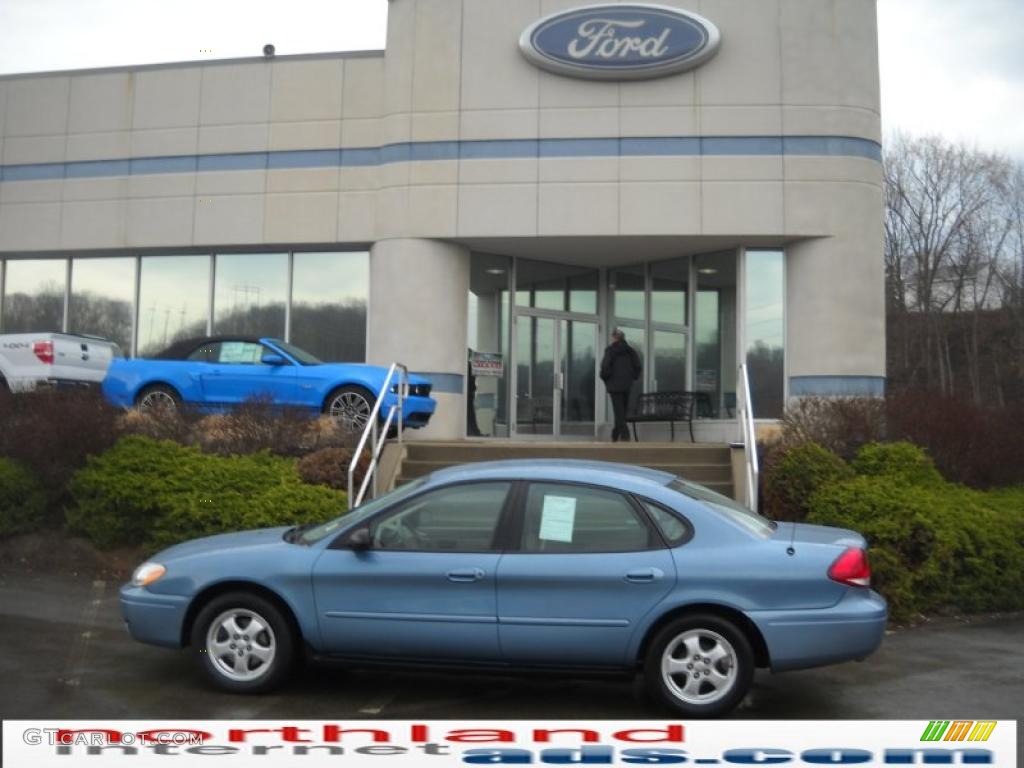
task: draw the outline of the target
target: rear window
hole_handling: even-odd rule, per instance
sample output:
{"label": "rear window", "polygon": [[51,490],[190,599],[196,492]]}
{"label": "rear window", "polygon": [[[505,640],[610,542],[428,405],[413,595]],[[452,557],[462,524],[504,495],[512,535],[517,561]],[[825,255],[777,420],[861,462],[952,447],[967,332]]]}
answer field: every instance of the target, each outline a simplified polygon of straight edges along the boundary
{"label": "rear window", "polygon": [[731,499],[702,486],[677,478],[668,483],[669,488],[687,497],[700,502],[750,531],[766,538],[771,536],[776,526],[772,521],[750,510]]}

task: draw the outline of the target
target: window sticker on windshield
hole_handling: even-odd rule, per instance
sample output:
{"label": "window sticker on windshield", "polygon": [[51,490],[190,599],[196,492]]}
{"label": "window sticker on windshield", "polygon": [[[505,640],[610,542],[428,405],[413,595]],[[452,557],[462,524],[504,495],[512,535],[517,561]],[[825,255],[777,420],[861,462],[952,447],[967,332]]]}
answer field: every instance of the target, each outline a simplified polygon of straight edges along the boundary
{"label": "window sticker on windshield", "polygon": [[260,349],[259,345],[242,342],[222,342],[219,362],[227,364],[253,364],[259,362],[259,353]]}
{"label": "window sticker on windshield", "polygon": [[573,497],[568,497],[545,495],[543,503],[539,535],[539,539],[543,541],[553,541],[567,543],[572,543],[574,523],[577,499]]}

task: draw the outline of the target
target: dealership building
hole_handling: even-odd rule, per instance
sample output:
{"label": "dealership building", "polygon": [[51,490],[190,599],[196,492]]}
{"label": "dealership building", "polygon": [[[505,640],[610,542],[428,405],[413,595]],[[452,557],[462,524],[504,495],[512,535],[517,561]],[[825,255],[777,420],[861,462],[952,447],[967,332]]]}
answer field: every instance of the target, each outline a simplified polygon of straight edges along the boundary
{"label": "dealership building", "polygon": [[884,388],[883,210],[876,0],[687,0],[588,6],[585,0],[390,0],[386,50],[237,59],[0,77],[0,333],[61,330],[113,337],[127,354],[146,355],[187,335],[241,333],[287,339],[327,360],[400,362],[431,378],[439,410],[422,438],[595,438],[609,434],[610,408],[596,370],[611,330],[618,326],[641,354],[644,369],[637,392],[697,391],[697,440],[729,440],[735,435],[738,366],[747,363],[757,418],[777,419],[789,398],[811,395],[878,395]]}

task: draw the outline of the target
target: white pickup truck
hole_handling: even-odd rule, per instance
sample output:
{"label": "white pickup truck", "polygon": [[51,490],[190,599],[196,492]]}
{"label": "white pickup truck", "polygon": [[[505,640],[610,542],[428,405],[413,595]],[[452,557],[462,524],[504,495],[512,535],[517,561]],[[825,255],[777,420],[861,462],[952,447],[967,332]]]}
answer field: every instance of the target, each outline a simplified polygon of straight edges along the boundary
{"label": "white pickup truck", "polygon": [[0,390],[6,389],[12,392],[30,391],[39,386],[96,385],[101,383],[112,360],[122,355],[118,345],[99,337],[58,333],[0,334]]}

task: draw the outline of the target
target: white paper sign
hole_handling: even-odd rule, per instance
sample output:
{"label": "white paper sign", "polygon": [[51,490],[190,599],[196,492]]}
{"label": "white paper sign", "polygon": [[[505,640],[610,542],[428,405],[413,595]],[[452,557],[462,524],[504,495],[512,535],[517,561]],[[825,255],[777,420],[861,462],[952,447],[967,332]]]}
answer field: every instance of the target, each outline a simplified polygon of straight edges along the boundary
{"label": "white paper sign", "polygon": [[539,536],[540,540],[553,541],[568,543],[572,543],[576,504],[577,500],[573,497],[568,497],[545,495],[543,503]]}

